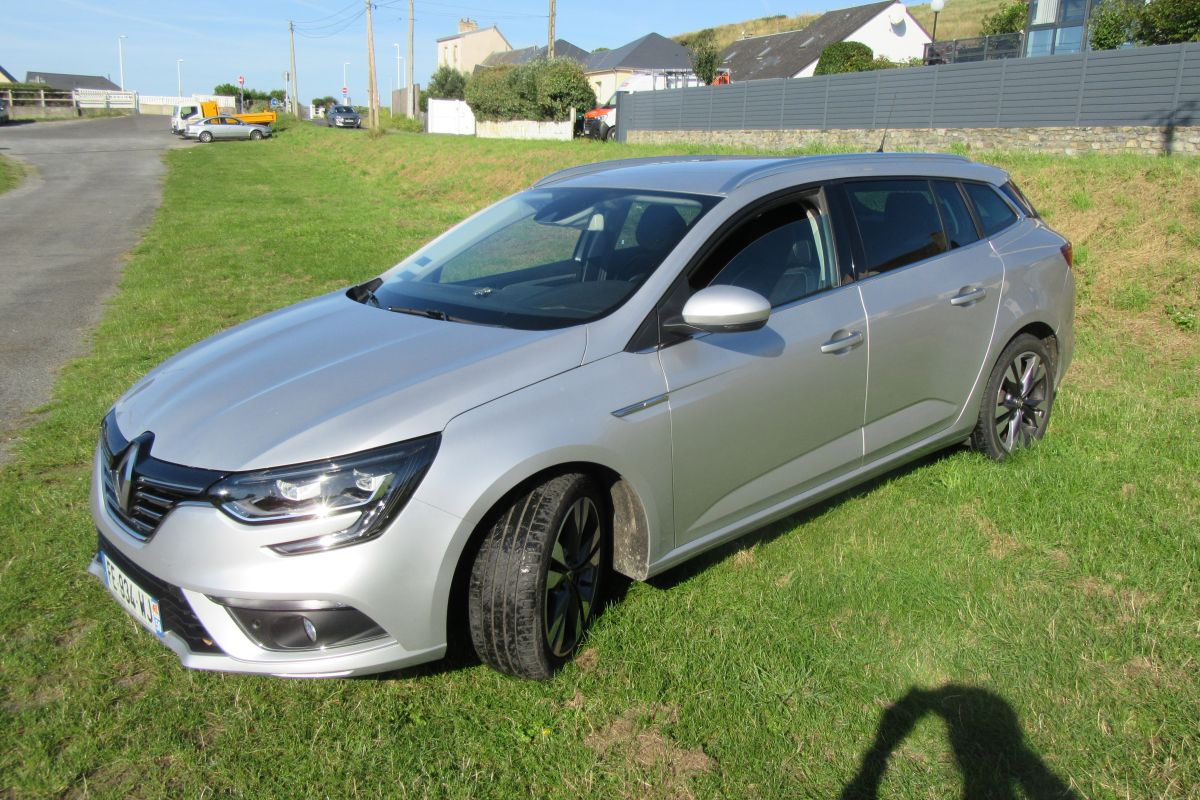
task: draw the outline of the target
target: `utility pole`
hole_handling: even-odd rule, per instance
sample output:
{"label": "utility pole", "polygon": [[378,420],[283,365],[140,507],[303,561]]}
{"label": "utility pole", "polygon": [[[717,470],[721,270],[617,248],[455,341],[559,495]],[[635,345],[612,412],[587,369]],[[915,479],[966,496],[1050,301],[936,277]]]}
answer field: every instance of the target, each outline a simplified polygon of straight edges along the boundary
{"label": "utility pole", "polygon": [[120,87],[123,92],[125,89],[125,81],[123,55],[123,40],[127,38],[127,36],[123,34],[118,37],[119,68],[120,76]]}
{"label": "utility pole", "polygon": [[300,103],[297,83],[295,49],[294,38],[294,25],[292,21],[289,21],[290,49],[291,83],[291,89],[293,112],[298,118],[303,119],[300,109]]}
{"label": "utility pole", "polygon": [[548,43],[547,52],[547,60],[555,58],[555,0],[550,0],[549,5]]}
{"label": "utility pole", "polygon": [[419,106],[418,99],[414,97],[413,70],[414,15],[414,0],[409,0],[408,43],[408,57],[405,65],[406,77],[406,115],[411,118],[416,118]]}
{"label": "utility pole", "polygon": [[365,0],[367,31],[368,69],[369,126],[372,131],[378,131],[380,127],[379,110],[379,97],[377,83],[375,55],[374,49],[371,0]]}

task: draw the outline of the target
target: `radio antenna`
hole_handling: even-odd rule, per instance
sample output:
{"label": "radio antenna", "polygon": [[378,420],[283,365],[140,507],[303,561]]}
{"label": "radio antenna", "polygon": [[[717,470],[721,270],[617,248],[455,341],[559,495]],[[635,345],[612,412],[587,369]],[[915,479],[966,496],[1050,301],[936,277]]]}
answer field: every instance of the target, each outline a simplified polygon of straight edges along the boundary
{"label": "radio antenna", "polygon": [[894,91],[888,115],[880,144],[876,152],[879,153],[884,153],[884,145],[888,131],[890,127],[890,121],[895,104],[896,94]]}

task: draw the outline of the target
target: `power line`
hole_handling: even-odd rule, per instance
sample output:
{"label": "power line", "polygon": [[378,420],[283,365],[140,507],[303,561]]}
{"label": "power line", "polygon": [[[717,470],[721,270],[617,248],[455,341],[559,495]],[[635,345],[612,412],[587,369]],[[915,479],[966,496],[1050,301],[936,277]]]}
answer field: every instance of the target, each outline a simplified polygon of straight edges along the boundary
{"label": "power line", "polygon": [[317,19],[297,22],[294,24],[301,26],[316,24],[340,15],[353,8],[357,7],[358,3],[357,0],[351,0],[351,2],[341,9],[326,16],[317,18]]}

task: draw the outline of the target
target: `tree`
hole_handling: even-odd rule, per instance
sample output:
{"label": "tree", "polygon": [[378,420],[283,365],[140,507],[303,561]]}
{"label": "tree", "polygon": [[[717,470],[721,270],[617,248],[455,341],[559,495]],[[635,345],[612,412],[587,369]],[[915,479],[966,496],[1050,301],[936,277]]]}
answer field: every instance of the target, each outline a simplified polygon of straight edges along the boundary
{"label": "tree", "polygon": [[846,41],[829,44],[822,52],[814,72],[815,75],[821,75],[865,71],[876,69],[872,48],[862,43]]}
{"label": "tree", "polygon": [[715,79],[721,62],[721,56],[716,44],[715,31],[708,27],[694,35],[686,45],[689,55],[693,71],[705,85],[711,85]]}
{"label": "tree", "polygon": [[483,121],[531,120],[540,121],[562,121],[568,119],[571,108],[581,113],[593,108],[596,102],[595,95],[579,64],[569,58],[537,61],[513,67],[499,67],[484,70],[470,77],[463,96],[477,118]]}
{"label": "tree", "polygon": [[429,97],[440,99],[463,99],[465,88],[469,78],[467,74],[459,71],[448,65],[443,65],[432,74],[427,88]]}
{"label": "tree", "polygon": [[1152,0],[1140,10],[1134,30],[1134,37],[1136,42],[1143,45],[1160,45],[1196,41],[1200,41],[1200,0]]}
{"label": "tree", "polygon": [[332,96],[326,96],[322,97],[316,97],[312,99],[311,104],[315,107],[321,107],[328,108],[337,104],[338,101]]}
{"label": "tree", "polygon": [[214,87],[213,92],[214,95],[225,96],[238,96],[239,92],[239,87],[230,83],[223,83]]}
{"label": "tree", "polygon": [[1092,50],[1108,50],[1117,49],[1133,41],[1134,31],[1143,4],[1142,0],[1105,0],[1094,10],[1089,25],[1089,39]]}
{"label": "tree", "polygon": [[981,34],[987,36],[1015,33],[1019,33],[1024,30],[1028,18],[1029,8],[1028,3],[1023,0],[1014,0],[994,13],[984,16],[981,26]]}

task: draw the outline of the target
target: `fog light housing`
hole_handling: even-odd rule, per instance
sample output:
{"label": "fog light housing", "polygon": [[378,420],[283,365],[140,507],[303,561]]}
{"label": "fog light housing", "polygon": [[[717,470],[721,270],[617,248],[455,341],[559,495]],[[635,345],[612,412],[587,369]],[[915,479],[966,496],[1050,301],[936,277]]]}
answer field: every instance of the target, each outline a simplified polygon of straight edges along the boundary
{"label": "fog light housing", "polygon": [[368,616],[350,606],[332,601],[272,601],[211,597],[214,602],[225,606],[244,633],[265,649],[276,651],[320,650],[357,644],[385,637],[387,633]]}

